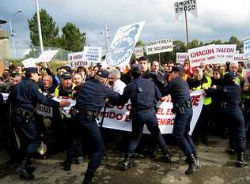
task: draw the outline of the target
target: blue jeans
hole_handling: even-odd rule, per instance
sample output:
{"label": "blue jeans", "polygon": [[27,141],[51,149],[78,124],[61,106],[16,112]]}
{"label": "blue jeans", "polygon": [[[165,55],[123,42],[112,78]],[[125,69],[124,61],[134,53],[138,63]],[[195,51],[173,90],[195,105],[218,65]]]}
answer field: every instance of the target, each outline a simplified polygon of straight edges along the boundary
{"label": "blue jeans", "polygon": [[191,154],[196,154],[196,152],[194,144],[190,135],[188,134],[190,129],[190,123],[192,118],[193,112],[192,108],[188,108],[182,113],[177,113],[174,121],[173,134],[176,140],[177,145],[178,145],[185,154],[187,156]]}

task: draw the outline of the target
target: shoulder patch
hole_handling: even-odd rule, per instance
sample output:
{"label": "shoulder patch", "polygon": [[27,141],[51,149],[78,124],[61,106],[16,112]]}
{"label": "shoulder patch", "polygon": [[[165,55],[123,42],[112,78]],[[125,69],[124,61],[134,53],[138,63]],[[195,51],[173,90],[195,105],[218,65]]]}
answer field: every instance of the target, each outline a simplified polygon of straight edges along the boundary
{"label": "shoulder patch", "polygon": [[38,92],[42,93],[42,91],[39,87],[38,90]]}

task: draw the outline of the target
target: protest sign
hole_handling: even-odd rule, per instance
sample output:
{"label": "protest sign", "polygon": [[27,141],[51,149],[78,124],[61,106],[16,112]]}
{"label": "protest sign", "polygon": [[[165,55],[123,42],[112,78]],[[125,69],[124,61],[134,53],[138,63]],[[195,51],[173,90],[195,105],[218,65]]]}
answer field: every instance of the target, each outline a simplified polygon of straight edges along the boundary
{"label": "protest sign", "polygon": [[85,60],[89,63],[95,63],[93,64],[101,62],[102,51],[102,47],[93,47],[85,46],[84,49],[84,54]]}
{"label": "protest sign", "polygon": [[48,106],[46,106],[42,104],[37,104],[36,109],[37,114],[47,117],[53,117],[53,108]]}
{"label": "protest sign", "polygon": [[182,1],[179,1],[174,3],[175,12],[175,16],[177,20],[178,19],[180,15],[186,11],[191,13],[194,17],[195,17],[199,16],[197,14],[197,7],[196,0],[186,0]]}
{"label": "protest sign", "polygon": [[216,53],[217,63],[223,63],[230,62],[234,61],[235,51],[236,53],[236,46],[238,45],[234,44],[225,44],[221,45],[215,45]]}
{"label": "protest sign", "polygon": [[246,62],[247,60],[248,59],[244,58],[244,54],[243,54],[238,51],[236,51],[234,57],[234,62]]}
{"label": "protest sign", "polygon": [[106,56],[105,61],[109,66],[116,66],[123,67],[129,64],[130,59],[132,54],[134,50],[135,45],[144,26],[145,22],[139,22],[133,24],[124,26],[119,28],[108,50],[108,52]]}
{"label": "protest sign", "polygon": [[[103,127],[113,129],[127,131],[132,131],[131,120],[129,116],[129,115],[131,107],[131,103],[128,103],[123,106],[116,106],[112,108],[106,108],[105,114],[103,111],[100,116],[104,116]],[[171,97],[169,96],[165,96],[158,102],[157,107],[157,116],[159,127],[161,131],[162,134],[171,134],[173,129],[175,115],[171,112],[173,105],[171,101]],[[191,93],[193,108],[193,116],[191,121],[190,130],[190,134],[192,134],[199,116],[202,109],[203,104],[203,100],[204,98],[201,91],[195,91]],[[149,133],[147,129],[144,126],[144,133]]]}
{"label": "protest sign", "polygon": [[72,107],[73,106],[77,105],[76,104],[76,100],[70,99],[71,98],[66,99],[54,97],[53,100],[57,101],[58,102],[62,102],[60,101],[65,100],[69,102],[70,104],[70,105],[66,107],[60,108],[60,112],[62,113],[67,117],[71,117],[70,110]]}
{"label": "protest sign", "polygon": [[200,63],[212,64],[217,63],[216,58],[216,54],[215,45],[213,44],[209,45],[196,48],[190,49],[188,50],[190,63],[191,67],[195,67],[200,66]]}
{"label": "protest sign", "polygon": [[76,53],[72,53],[68,54],[68,61],[71,67],[72,68],[76,68],[80,66],[88,66],[92,63],[88,62],[85,58],[85,56],[84,52],[74,52]]}
{"label": "protest sign", "polygon": [[144,54],[143,47],[135,47],[134,53],[137,59],[144,56]]}
{"label": "protest sign", "polygon": [[246,40],[245,42],[244,40],[244,58],[248,58],[249,60],[250,56],[250,40]]}
{"label": "protest sign", "polygon": [[176,52],[176,63],[179,63],[183,65],[184,61],[187,59],[189,59],[189,54],[188,53],[180,52]]}
{"label": "protest sign", "polygon": [[49,51],[45,51],[37,58],[36,62],[50,62],[57,53],[59,50],[47,50]]}
{"label": "protest sign", "polygon": [[24,68],[35,67],[37,67],[35,63],[36,63],[36,59],[34,58],[29,58],[24,60],[23,59],[22,63],[24,66]]}
{"label": "protest sign", "polygon": [[169,52],[173,51],[173,42],[171,40],[163,39],[164,40],[160,40],[150,41],[145,44],[145,46],[147,55],[161,53],[165,52]]}

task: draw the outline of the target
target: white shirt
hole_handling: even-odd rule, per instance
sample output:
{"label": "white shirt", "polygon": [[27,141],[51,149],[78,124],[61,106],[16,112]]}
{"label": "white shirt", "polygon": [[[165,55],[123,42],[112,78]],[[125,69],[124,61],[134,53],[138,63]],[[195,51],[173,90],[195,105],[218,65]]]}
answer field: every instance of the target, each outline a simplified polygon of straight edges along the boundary
{"label": "white shirt", "polygon": [[123,93],[124,89],[126,86],[126,84],[119,79],[114,82],[113,91],[119,93],[121,96]]}

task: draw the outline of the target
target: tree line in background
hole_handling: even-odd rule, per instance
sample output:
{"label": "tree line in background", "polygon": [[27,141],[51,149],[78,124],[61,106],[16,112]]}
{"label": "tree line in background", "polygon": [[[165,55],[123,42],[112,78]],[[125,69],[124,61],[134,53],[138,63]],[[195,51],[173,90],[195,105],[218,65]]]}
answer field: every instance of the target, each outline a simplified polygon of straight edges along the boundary
{"label": "tree line in background", "polygon": [[[86,45],[86,33],[81,32],[79,28],[75,24],[68,22],[63,26],[61,30],[61,34],[59,34],[59,28],[53,18],[49,15],[45,9],[40,9],[40,18],[42,30],[43,41],[44,47],[50,47],[61,48],[68,51],[77,52],[82,51],[84,46]],[[36,12],[32,18],[28,19],[28,23],[30,32],[30,36],[32,47],[30,53],[25,56],[25,58],[31,57],[35,56],[34,52],[38,52],[38,50],[34,51],[33,47],[39,47],[39,41],[37,23],[37,17]],[[229,40],[227,41],[218,40],[214,40],[210,42],[202,42],[197,39],[192,40],[189,44],[188,48],[194,48],[206,45],[213,44],[237,44],[237,49],[241,51],[243,45],[237,37],[231,36]],[[176,59],[176,52],[187,52],[187,47],[185,43],[179,40],[176,40],[172,42],[174,46],[173,52],[161,53],[160,58],[161,62],[164,63],[170,60],[175,61]],[[150,61],[159,60],[159,55],[157,54],[147,56]],[[143,46],[144,42],[140,39],[136,44],[136,46]],[[58,52],[62,55],[67,53]],[[135,56],[133,54],[132,59],[135,59]]]}

